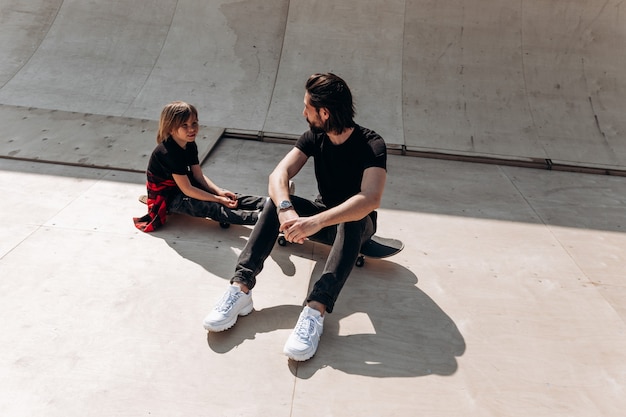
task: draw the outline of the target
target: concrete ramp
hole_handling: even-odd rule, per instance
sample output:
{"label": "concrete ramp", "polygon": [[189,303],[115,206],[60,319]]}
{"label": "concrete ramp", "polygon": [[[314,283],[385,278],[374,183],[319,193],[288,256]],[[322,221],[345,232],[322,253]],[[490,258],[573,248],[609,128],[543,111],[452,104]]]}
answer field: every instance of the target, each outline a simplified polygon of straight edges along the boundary
{"label": "concrete ramp", "polygon": [[155,120],[164,104],[178,98],[198,105],[203,125],[246,131],[297,135],[306,128],[301,116],[303,80],[313,72],[332,71],[344,77],[353,88],[357,101],[357,121],[380,132],[391,146],[410,152],[549,162],[620,170],[626,166],[626,128],[623,114],[626,107],[626,52],[626,24],[621,1],[578,1],[558,0],[547,2],[470,0],[442,2],[399,0],[316,2],[302,0],[230,1],[155,0],[121,1],[0,0],[0,104],[22,107]]}
{"label": "concrete ramp", "polygon": [[626,101],[626,79],[622,70],[626,64],[624,49],[626,30],[621,1],[554,1],[546,2],[508,1],[498,2],[479,0],[468,2],[407,2],[403,69],[405,75],[404,128],[407,147],[514,157],[546,158],[554,161],[585,165],[624,166],[626,150],[624,112]]}

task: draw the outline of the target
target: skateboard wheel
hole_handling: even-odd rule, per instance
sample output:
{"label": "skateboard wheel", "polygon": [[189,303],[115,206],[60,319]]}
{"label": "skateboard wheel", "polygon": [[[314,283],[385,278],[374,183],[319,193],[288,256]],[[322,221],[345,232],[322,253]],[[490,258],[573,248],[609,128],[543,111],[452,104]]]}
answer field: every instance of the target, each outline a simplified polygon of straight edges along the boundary
{"label": "skateboard wheel", "polygon": [[355,265],[358,267],[362,267],[364,265],[365,261],[365,259],[363,255],[359,255],[356,261]]}
{"label": "skateboard wheel", "polygon": [[224,229],[226,229],[230,227],[230,224],[228,223],[220,222],[220,227]]}
{"label": "skateboard wheel", "polygon": [[284,236],[280,236],[277,241],[280,246],[286,246],[287,242]]}

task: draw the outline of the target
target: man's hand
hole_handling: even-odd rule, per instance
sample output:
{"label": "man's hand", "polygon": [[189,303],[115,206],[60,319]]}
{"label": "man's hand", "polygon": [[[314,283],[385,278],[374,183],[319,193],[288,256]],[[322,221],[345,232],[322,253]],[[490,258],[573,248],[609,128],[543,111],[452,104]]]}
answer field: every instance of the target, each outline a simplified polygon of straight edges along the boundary
{"label": "man's hand", "polygon": [[[281,225],[279,229],[284,235],[286,240],[293,243],[303,244],[308,237],[316,233],[321,229],[314,217],[299,217],[293,209],[279,214],[279,219],[281,221]],[[287,218],[287,220],[281,220]]]}

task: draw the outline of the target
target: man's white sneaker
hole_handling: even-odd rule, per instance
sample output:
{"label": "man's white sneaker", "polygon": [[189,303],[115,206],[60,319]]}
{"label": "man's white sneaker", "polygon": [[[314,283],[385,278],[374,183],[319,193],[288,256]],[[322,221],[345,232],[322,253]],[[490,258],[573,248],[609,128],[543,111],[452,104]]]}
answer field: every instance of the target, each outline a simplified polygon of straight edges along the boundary
{"label": "man's white sneaker", "polygon": [[208,331],[218,332],[226,330],[230,328],[236,323],[238,316],[244,316],[252,312],[253,308],[253,303],[250,290],[248,294],[242,292],[239,286],[235,285],[230,285],[220,300],[214,308],[205,318],[203,324]]}
{"label": "man's white sneaker", "polygon": [[320,337],[323,332],[323,324],[324,318],[318,310],[305,306],[299,317],[298,321],[293,331],[286,342],[283,352],[290,358],[296,361],[304,361],[310,359],[316,352],[319,342]]}

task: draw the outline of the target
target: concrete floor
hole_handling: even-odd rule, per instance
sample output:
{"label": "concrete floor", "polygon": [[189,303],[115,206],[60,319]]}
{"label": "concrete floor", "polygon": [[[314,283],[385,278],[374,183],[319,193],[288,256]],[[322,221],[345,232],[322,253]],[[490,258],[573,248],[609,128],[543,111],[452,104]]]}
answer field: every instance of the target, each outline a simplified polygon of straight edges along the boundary
{"label": "concrete floor", "polygon": [[[207,335],[201,321],[225,288],[250,229],[234,226],[225,230],[212,221],[176,216],[159,232],[145,235],[133,227],[132,218],[146,212],[136,197],[145,191],[143,170],[154,144],[157,114],[166,102],[182,98],[198,105],[204,127],[198,140],[207,174],[220,185],[242,193],[266,194],[267,174],[292,145],[219,138],[225,128],[295,135],[306,128],[301,116],[302,84],[310,72],[329,69],[345,75],[357,96],[357,121],[382,133],[393,148],[523,160],[543,158],[586,167],[625,168],[623,54],[608,54],[623,40],[626,29],[618,2],[555,2],[546,3],[473,1],[454,3],[383,1],[312,2],[279,0],[203,2],[158,0],[92,2],[27,0],[0,0],[0,96],[0,219],[0,416],[383,416],[621,416],[626,406],[626,232],[625,178],[390,155],[388,181],[379,218],[379,235],[402,239],[407,246],[399,255],[355,268],[326,326],[317,355],[308,362],[291,364],[281,352],[308,289],[320,273],[328,248],[314,243],[274,248],[254,291],[255,311],[227,332]],[[296,177],[297,194],[307,197],[316,194],[311,165]],[[468,147],[461,130],[471,132],[474,148]],[[338,49],[319,47],[320,41],[337,43]],[[493,39],[497,48],[488,50],[485,39]],[[422,53],[410,46],[419,39]]]}
{"label": "concrete floor", "polygon": [[[288,416],[333,415],[398,416],[430,415],[443,416],[620,416],[626,404],[626,288],[623,281],[625,236],[624,232],[626,183],[621,178],[391,156],[388,184],[380,214],[379,234],[403,239],[407,246],[399,255],[355,269],[326,324],[319,351],[310,361],[294,366],[280,353],[309,287],[320,272],[328,248],[314,243],[284,248],[276,246],[254,292],[255,312],[224,334],[206,334],[200,322],[225,287],[250,229],[242,227],[221,228],[214,222],[175,216],[159,233],[143,234],[133,227],[131,218],[145,212],[136,197],[144,191],[144,174],[0,159],[3,225],[0,238],[0,310],[3,318],[0,336],[0,412],[4,416],[145,415],[170,416]],[[266,179],[261,174],[291,146],[236,140],[222,141],[204,166],[217,183],[245,193],[263,193]],[[305,171],[296,178],[298,193],[305,196],[315,193],[313,180]],[[233,165],[240,167],[235,179],[231,174]]]}

